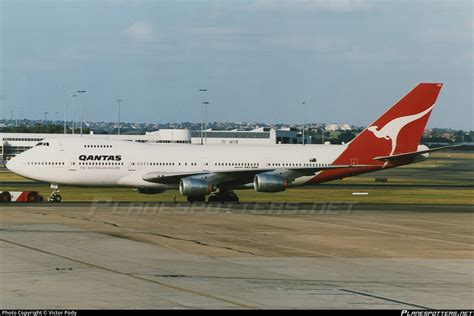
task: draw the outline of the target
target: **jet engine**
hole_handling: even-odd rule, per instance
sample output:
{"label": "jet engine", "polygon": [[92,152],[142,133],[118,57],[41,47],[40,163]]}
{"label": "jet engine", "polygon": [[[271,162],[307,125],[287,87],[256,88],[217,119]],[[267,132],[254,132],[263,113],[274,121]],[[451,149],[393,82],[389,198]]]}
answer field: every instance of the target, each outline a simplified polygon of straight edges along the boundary
{"label": "jet engine", "polygon": [[254,189],[259,192],[277,192],[284,191],[288,186],[288,180],[280,176],[271,174],[259,174],[254,177]]}
{"label": "jet engine", "polygon": [[205,180],[192,178],[185,178],[180,180],[179,188],[181,195],[188,196],[202,196],[210,194],[213,190],[213,184]]}

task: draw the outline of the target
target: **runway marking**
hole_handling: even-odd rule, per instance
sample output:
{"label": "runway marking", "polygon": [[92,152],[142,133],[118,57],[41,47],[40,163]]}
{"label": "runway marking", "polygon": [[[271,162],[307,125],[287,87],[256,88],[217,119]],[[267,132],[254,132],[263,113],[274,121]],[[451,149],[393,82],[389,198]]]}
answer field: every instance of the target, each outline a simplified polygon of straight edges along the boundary
{"label": "runway marking", "polygon": [[[15,242],[7,239],[0,238],[0,241],[42,253],[54,256],[86,265],[95,268],[114,273],[116,273],[147,282],[152,283],[179,291],[185,292],[196,295],[216,300],[225,303],[248,309],[256,309],[256,307],[236,302],[209,294],[200,292],[193,290],[180,287],[172,285],[158,281],[149,279],[145,277],[141,277],[137,275],[127,273],[112,269],[97,265],[84,261],[72,258],[34,247]],[[176,302],[172,301],[171,302],[176,304],[183,305]]]}
{"label": "runway marking", "polygon": [[423,309],[428,310],[434,309],[432,307],[428,307],[397,300],[384,297],[370,294],[356,291],[345,289],[338,289],[341,291],[350,293],[364,296],[378,299],[392,302],[404,305],[406,305]]}
{"label": "runway marking", "polygon": [[385,234],[398,236],[411,238],[418,239],[440,242],[455,244],[464,245],[472,247],[474,247],[474,244],[470,244],[466,243],[450,241],[424,237],[417,236],[398,233],[389,232],[381,230],[370,229],[351,226],[326,222],[319,219],[317,220],[309,220],[299,219],[297,220],[305,221],[309,221],[313,223],[320,224],[324,224],[328,225],[354,229],[359,230],[372,232]]}

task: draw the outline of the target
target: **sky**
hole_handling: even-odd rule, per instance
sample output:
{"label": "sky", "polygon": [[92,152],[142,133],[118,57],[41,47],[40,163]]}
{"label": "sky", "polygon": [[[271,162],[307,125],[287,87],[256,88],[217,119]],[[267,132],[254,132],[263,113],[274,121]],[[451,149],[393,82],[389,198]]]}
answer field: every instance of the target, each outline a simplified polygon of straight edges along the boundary
{"label": "sky", "polygon": [[427,127],[473,130],[473,3],[469,0],[386,1],[350,0],[232,0],[225,1],[77,0],[46,1],[0,0],[0,119],[13,117],[41,119],[47,111],[50,119],[63,118],[66,106],[69,120],[74,102],[77,116],[80,100],[71,96],[78,90],[86,90],[83,99],[85,120],[100,121],[117,121],[117,98],[122,98],[122,121],[159,123],[170,122],[201,122],[203,117],[202,98],[209,102],[208,116],[210,121],[240,121],[278,123],[338,122],[366,126],[420,82],[444,82],[443,88]]}

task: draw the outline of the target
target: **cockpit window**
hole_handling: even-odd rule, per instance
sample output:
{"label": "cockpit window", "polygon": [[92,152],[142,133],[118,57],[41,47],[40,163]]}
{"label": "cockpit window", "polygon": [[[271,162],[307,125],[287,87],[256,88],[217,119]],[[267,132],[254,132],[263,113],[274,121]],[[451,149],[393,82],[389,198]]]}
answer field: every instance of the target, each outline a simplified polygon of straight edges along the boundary
{"label": "cockpit window", "polygon": [[38,146],[49,146],[49,142],[40,142],[36,144],[35,147]]}

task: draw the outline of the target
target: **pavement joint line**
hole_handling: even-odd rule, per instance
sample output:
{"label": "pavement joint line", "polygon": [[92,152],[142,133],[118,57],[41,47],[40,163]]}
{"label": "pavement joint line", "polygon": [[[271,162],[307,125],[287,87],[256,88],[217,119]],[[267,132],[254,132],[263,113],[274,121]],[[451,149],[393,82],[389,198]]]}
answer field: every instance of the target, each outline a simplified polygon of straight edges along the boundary
{"label": "pavement joint line", "polygon": [[466,225],[450,223],[438,222],[425,220],[417,219],[410,219],[399,217],[401,219],[406,219],[412,222],[416,222],[415,221],[419,222],[436,224],[440,225],[449,226],[453,226],[466,228],[473,229],[472,225]]}
{"label": "pavement joint line", "polygon": [[42,253],[73,261],[79,263],[106,271],[116,273],[137,279],[148,282],[152,283],[179,291],[185,292],[199,296],[206,297],[214,300],[233,305],[243,308],[252,309],[256,309],[256,307],[233,301],[223,298],[189,289],[184,288],[172,285],[158,281],[136,275],[131,274],[108,268],[77,259],[72,258],[45,250],[23,244],[2,238],[0,238],[0,241],[18,246]]}
{"label": "pavement joint line", "polygon": [[423,309],[428,310],[432,310],[433,308],[425,306],[415,304],[402,301],[388,298],[371,294],[366,293],[347,289],[338,289],[341,291],[364,296],[378,299],[392,302],[400,304],[406,305]]}
{"label": "pavement joint line", "polygon": [[[372,229],[356,227],[346,225],[331,223],[319,220],[317,221],[310,221],[313,223],[321,224],[325,224],[331,226],[350,227],[348,228],[364,231],[379,233],[383,234],[392,235],[417,239],[434,241],[437,242],[441,242],[454,244],[463,245],[467,246],[474,247],[474,244],[470,244],[466,243],[444,240],[432,238],[423,237],[405,234],[389,232],[381,230]],[[295,218],[295,220],[308,221],[307,219]]]}
{"label": "pavement joint line", "polygon": [[[407,227],[395,225],[387,224],[376,222],[363,221],[347,219],[343,218],[333,218],[333,220],[345,221],[350,222],[358,223],[375,225],[388,227],[400,229],[411,230],[415,230],[421,232],[425,232],[429,233],[440,234],[439,232],[429,230],[421,229],[414,227]],[[470,236],[453,234],[442,233],[443,235],[456,237],[465,238],[469,238],[474,239],[474,236]]]}

